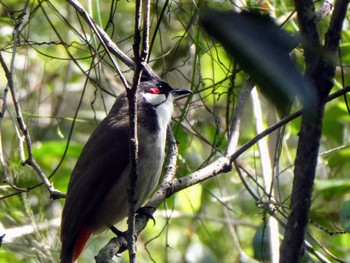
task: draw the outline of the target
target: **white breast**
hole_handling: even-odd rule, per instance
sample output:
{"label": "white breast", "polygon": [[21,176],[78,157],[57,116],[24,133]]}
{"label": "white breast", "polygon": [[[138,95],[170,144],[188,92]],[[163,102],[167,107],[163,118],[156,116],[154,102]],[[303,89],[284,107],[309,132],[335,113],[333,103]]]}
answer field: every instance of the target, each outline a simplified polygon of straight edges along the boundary
{"label": "white breast", "polygon": [[[165,153],[166,133],[167,127],[170,122],[173,109],[172,95],[170,94],[166,97],[164,102],[155,107],[159,127],[159,131],[154,134],[150,134],[139,125],[138,133],[139,140],[138,177],[135,192],[137,201],[135,207],[137,209],[142,206],[154,190],[158,183],[161,173],[164,161]],[[98,222],[96,231],[102,230],[106,227],[114,224],[124,218],[128,216],[128,199],[127,190],[129,183],[130,166],[128,165],[118,181],[111,189],[103,202],[100,212],[99,219],[102,221]]]}
{"label": "white breast", "polygon": [[169,125],[173,111],[173,98],[171,94],[169,94],[165,101],[155,108],[159,127],[159,132],[150,136],[149,134],[143,134],[143,130],[139,128],[139,137],[144,139],[141,141],[139,140],[140,149],[139,150],[140,155],[139,156],[138,169],[139,175],[136,189],[138,192],[138,201],[136,206],[142,206],[149,196],[154,190],[158,183],[164,161],[166,137],[167,126]]}
{"label": "white breast", "polygon": [[173,98],[172,94],[169,94],[165,102],[164,102],[155,108],[157,113],[159,126],[161,130],[163,129],[167,130],[166,129],[170,122],[173,111]]}

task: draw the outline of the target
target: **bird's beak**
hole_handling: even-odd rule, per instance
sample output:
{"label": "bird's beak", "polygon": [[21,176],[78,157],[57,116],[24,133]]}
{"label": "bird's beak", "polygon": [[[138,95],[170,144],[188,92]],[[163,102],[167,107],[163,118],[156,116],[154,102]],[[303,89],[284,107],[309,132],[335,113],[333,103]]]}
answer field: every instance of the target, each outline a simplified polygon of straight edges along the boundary
{"label": "bird's beak", "polygon": [[192,91],[187,89],[177,88],[175,89],[173,89],[172,93],[176,96],[183,95],[187,95],[192,93]]}

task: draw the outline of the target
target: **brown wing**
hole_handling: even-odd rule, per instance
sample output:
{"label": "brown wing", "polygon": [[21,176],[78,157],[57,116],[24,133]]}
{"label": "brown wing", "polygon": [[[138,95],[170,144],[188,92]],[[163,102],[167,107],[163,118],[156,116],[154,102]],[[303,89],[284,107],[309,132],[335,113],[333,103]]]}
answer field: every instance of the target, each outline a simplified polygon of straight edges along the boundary
{"label": "brown wing", "polygon": [[84,147],[72,174],[68,187],[66,202],[62,213],[61,234],[62,245],[61,258],[72,258],[74,248],[76,243],[77,237],[83,228],[87,226],[94,228],[94,222],[98,215],[97,211],[100,204],[104,198],[111,186],[118,183],[119,177],[127,166],[129,161],[129,151],[128,136],[128,118],[122,119],[123,115],[127,113],[127,109],[121,108],[122,100],[116,102],[111,112],[101,123],[93,133]]}

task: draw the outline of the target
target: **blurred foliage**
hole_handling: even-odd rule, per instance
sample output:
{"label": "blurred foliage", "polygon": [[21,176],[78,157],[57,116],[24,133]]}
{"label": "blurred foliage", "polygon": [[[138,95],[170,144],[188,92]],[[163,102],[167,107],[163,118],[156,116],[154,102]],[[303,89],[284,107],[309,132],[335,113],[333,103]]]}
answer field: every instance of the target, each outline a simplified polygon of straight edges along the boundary
{"label": "blurred foliage", "polygon": [[[289,34],[274,23],[270,16],[264,15],[257,12],[247,12],[245,11],[238,13],[232,11],[224,12],[218,11],[214,9],[209,9],[204,11],[200,18],[200,23],[207,32],[220,42],[239,64],[252,78],[261,88],[263,93],[273,102],[283,115],[287,114],[293,100],[297,97],[303,104],[304,110],[310,111],[314,106],[312,102],[315,101],[315,93],[313,88],[304,77],[292,61],[289,54],[299,43],[298,38]],[[235,30],[231,29],[235,24]]]}
{"label": "blurred foliage", "polygon": [[[22,23],[16,26],[27,0],[6,0],[0,2],[0,50],[9,68],[12,56],[15,52],[13,71],[17,94],[32,140],[34,158],[59,191],[65,192],[70,174],[82,148],[89,135],[110,108],[117,94],[124,89],[103,49],[90,29],[66,1],[30,1]],[[294,10],[293,1],[185,1],[151,1],[151,40],[155,34],[150,63],[154,70],[173,86],[191,88],[195,94],[191,99],[178,101],[173,122],[173,131],[179,143],[178,171],[177,177],[185,176],[225,154],[235,102],[248,76],[220,44],[208,36],[198,24],[199,12],[209,7],[221,10],[250,10],[267,13],[291,35],[298,31],[296,16],[289,16]],[[138,262],[251,262],[254,257],[261,261],[261,245],[267,240],[261,233],[268,217],[263,206],[254,200],[237,175],[235,170],[187,189],[169,198],[155,214],[156,225],[149,224],[137,241]],[[1,107],[7,102],[6,112],[0,120],[1,137],[0,236],[4,234],[0,250],[0,262],[58,262],[60,248],[59,235],[60,216],[64,200],[51,200],[45,186],[36,186],[41,180],[30,166],[20,164],[28,155],[19,138],[14,104],[9,93],[5,91],[7,80],[1,67],[0,80]],[[315,249],[323,253],[322,246],[346,262],[350,260],[349,241],[350,235],[341,231],[348,231],[350,193],[348,180],[349,162],[349,117],[343,97],[328,103],[326,108],[311,218],[315,224],[309,224],[309,231],[320,244],[310,241]],[[274,133],[267,137],[271,158],[274,163],[276,202],[287,210],[289,201],[300,120],[296,119],[286,125],[283,133]],[[132,57],[134,18],[134,1],[107,1],[80,1],[99,25],[104,28],[121,49]],[[250,176],[245,177],[248,184],[264,202],[268,197],[257,185],[263,185],[261,154],[257,146],[253,146],[240,157],[240,162],[248,169]],[[342,85],[350,82],[350,30],[348,17],[343,29],[341,57],[338,61],[334,91],[341,89]],[[239,146],[256,136],[256,117],[250,100],[245,107]],[[97,252],[113,235],[106,232],[91,239],[79,262],[91,262]],[[260,97],[264,123],[267,127],[280,120],[275,108],[266,98]],[[304,70],[303,51],[298,46],[289,55],[300,70]],[[318,24],[320,32],[325,32],[331,18],[327,17]],[[132,71],[118,61],[127,79],[131,81]],[[19,31],[17,46],[14,46],[13,32],[17,27]],[[275,155],[277,140],[282,142],[280,155]],[[155,29],[164,7],[164,15],[156,33]],[[125,252],[117,261],[126,263],[127,257]],[[291,109],[292,113],[301,106],[296,102]],[[125,228],[125,222],[118,227]]]}

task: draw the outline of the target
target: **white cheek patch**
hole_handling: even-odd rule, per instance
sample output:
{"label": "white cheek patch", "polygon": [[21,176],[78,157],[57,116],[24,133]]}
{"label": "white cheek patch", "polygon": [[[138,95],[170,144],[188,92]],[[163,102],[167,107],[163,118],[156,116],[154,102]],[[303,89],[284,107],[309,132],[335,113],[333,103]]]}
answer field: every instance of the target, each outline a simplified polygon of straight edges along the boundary
{"label": "white cheek patch", "polygon": [[147,102],[155,106],[158,105],[159,105],[166,101],[167,97],[163,94],[158,94],[146,93],[144,94],[143,95],[143,96]]}

